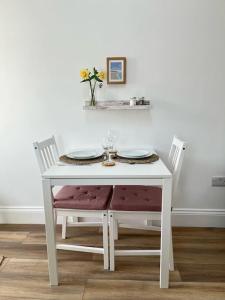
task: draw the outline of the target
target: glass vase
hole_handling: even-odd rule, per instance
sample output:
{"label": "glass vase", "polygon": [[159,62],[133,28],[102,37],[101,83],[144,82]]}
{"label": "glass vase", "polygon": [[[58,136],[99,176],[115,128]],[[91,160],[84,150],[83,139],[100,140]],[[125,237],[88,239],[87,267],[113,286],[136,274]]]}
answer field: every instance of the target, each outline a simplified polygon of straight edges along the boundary
{"label": "glass vase", "polygon": [[95,93],[93,93],[95,92],[91,93],[90,106],[95,106],[96,104]]}

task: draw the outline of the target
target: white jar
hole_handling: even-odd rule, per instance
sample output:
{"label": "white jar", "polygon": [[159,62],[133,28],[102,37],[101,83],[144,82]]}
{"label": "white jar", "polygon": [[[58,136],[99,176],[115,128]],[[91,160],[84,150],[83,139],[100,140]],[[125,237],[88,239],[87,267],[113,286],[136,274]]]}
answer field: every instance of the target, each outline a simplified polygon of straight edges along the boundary
{"label": "white jar", "polygon": [[135,106],[136,104],[136,97],[132,98],[130,100],[130,106]]}

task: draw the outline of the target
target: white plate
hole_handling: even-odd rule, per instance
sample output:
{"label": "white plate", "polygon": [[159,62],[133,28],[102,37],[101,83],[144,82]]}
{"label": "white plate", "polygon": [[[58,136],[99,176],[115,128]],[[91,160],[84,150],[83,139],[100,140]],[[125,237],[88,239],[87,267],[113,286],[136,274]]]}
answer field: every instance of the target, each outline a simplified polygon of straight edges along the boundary
{"label": "white plate", "polygon": [[76,150],[71,153],[67,154],[67,157],[74,159],[93,159],[101,156],[105,152],[101,149],[78,149],[80,150]]}
{"label": "white plate", "polygon": [[144,158],[149,156],[154,153],[153,152],[145,149],[128,149],[124,150],[121,150],[117,152],[117,155],[124,158]]}

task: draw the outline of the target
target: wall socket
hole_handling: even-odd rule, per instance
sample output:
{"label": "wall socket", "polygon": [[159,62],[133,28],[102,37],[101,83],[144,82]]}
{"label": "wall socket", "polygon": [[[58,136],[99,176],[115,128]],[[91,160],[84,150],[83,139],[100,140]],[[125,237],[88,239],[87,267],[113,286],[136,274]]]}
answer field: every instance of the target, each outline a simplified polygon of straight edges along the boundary
{"label": "wall socket", "polygon": [[225,176],[215,176],[213,177],[212,178],[212,186],[219,186],[217,187],[225,186]]}

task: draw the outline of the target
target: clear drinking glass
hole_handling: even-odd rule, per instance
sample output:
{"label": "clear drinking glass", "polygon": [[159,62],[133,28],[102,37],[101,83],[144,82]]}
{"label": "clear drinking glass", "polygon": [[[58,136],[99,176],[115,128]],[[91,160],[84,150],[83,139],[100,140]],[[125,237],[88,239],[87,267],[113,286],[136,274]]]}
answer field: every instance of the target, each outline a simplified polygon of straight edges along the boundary
{"label": "clear drinking glass", "polygon": [[110,129],[109,131],[108,129],[107,136],[108,140],[111,145],[111,149],[110,149],[111,151],[115,149],[114,148],[117,138],[117,134],[114,130]]}
{"label": "clear drinking glass", "polygon": [[115,131],[110,129],[109,131],[108,129],[107,135],[103,138],[102,142],[102,146],[105,151],[108,163],[110,160],[110,151],[113,151],[114,149],[115,143],[117,139],[117,135]]}
{"label": "clear drinking glass", "polygon": [[105,151],[106,155],[106,161],[108,161],[109,163],[110,159],[109,151],[112,149],[113,145],[108,137],[109,136],[107,136],[103,138],[102,142],[102,146]]}

